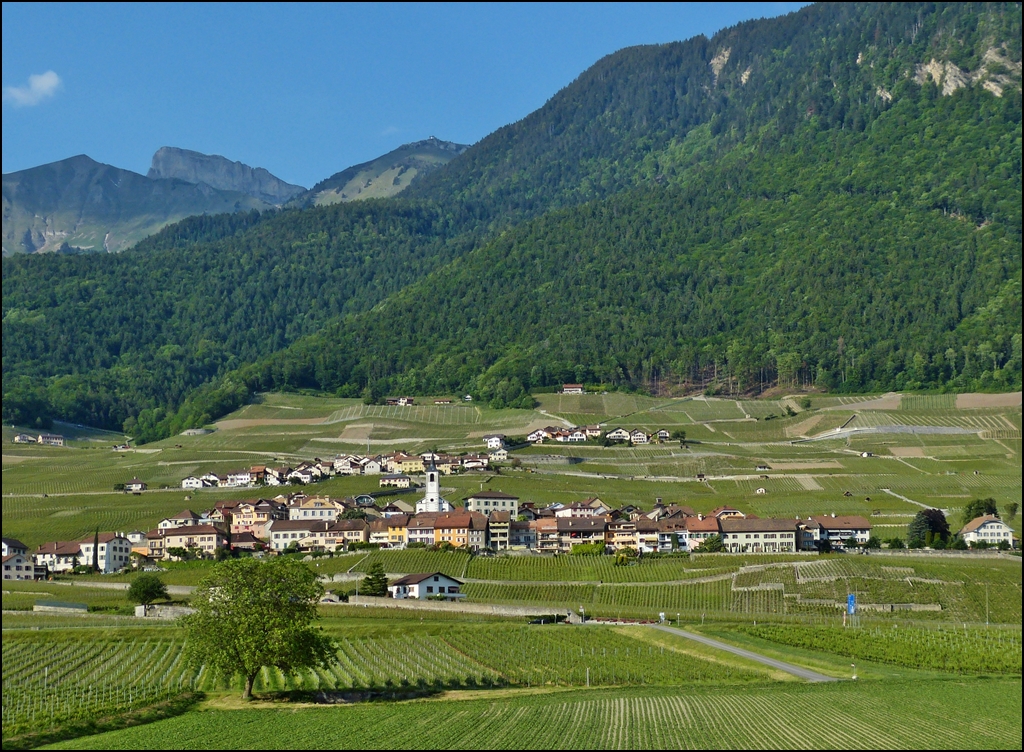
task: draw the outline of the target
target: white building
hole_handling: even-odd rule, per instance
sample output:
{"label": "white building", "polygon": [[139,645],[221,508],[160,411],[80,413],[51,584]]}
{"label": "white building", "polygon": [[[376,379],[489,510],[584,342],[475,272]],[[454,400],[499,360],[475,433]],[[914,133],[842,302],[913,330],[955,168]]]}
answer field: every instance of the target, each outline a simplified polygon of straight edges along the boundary
{"label": "white building", "polygon": [[984,542],[996,547],[1001,541],[1005,541],[1013,547],[1013,530],[995,515],[986,515],[974,519],[969,522],[960,530],[959,534],[968,544]]}
{"label": "white building", "polygon": [[3,556],[2,561],[3,568],[2,575],[2,580],[31,580],[35,579],[35,566],[31,559],[22,552]]}
{"label": "white building", "polygon": [[496,450],[504,447],[506,436],[503,434],[490,434],[483,437],[486,447],[491,450]]}
{"label": "white building", "polygon": [[[100,533],[98,537],[98,557],[99,571],[103,573],[110,573],[119,571],[129,565],[132,545],[128,539],[119,533]],[[92,565],[93,559],[94,537],[88,537],[79,543],[81,550],[82,564]]]}
{"label": "white building", "polygon": [[440,472],[432,461],[426,469],[426,495],[416,503],[416,514],[427,512],[444,513],[453,511],[454,507],[446,500],[441,497],[439,481]]}
{"label": "white building", "polygon": [[439,572],[434,573],[412,574],[398,579],[388,586],[389,593],[393,599],[414,599],[443,598],[447,600],[455,600],[465,597],[459,592],[462,582]]}
{"label": "white building", "polygon": [[181,488],[185,490],[198,490],[207,486],[201,478],[194,476],[185,477],[181,482]]}

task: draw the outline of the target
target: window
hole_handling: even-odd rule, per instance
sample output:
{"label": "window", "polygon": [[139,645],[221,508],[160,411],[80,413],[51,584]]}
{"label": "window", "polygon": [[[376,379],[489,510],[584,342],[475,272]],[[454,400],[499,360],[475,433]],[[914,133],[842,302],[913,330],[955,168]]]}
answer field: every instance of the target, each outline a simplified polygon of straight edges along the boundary
{"label": "window", "polygon": [[427,592],[432,594],[433,592],[433,586],[427,586],[426,590]]}

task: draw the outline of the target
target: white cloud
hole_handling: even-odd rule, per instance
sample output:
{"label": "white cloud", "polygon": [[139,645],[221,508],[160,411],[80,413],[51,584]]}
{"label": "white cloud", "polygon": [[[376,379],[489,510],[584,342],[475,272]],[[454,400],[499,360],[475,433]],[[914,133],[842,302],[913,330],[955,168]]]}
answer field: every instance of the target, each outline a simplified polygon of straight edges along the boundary
{"label": "white cloud", "polygon": [[28,77],[28,85],[19,87],[9,86],[4,88],[3,99],[11,101],[15,107],[34,106],[53,96],[62,83],[58,74],[51,70],[41,74],[33,74]]}

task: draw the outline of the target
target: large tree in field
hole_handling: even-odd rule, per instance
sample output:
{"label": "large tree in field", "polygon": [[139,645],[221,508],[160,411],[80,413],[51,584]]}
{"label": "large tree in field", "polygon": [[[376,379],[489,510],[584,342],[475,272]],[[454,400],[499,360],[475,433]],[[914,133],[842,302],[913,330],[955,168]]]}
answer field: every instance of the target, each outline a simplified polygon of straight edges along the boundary
{"label": "large tree in field", "polygon": [[990,497],[985,499],[975,499],[968,503],[964,508],[962,513],[963,523],[965,525],[972,520],[978,517],[989,515],[999,516],[996,501]]}
{"label": "large tree in field", "polygon": [[913,519],[908,528],[908,540],[930,543],[928,532],[932,534],[932,538],[938,538],[945,541],[950,535],[949,525],[943,512],[938,509],[930,508],[919,511]]}
{"label": "large tree in field", "polygon": [[272,666],[287,672],[295,669],[326,665],[335,656],[334,644],[313,624],[318,615],[317,604],[325,591],[315,574],[299,561],[283,558],[262,561],[250,558],[223,562],[215,567],[212,574],[201,582],[191,601],[195,612],[182,619],[187,631],[186,656],[192,666],[204,665],[228,677],[241,674],[245,680],[243,699],[251,698],[254,680],[264,666]]}
{"label": "large tree in field", "polygon": [[127,598],[132,601],[148,607],[155,601],[168,599],[168,591],[166,585],[154,574],[143,573],[137,576],[132,582],[127,593]]}

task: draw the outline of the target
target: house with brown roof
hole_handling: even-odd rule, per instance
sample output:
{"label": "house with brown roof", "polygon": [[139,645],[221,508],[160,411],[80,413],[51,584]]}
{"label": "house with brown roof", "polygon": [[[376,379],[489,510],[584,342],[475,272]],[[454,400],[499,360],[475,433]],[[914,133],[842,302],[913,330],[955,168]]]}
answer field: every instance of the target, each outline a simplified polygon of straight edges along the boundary
{"label": "house with brown roof", "polygon": [[189,509],[186,509],[174,516],[161,520],[157,527],[161,529],[166,529],[196,525],[201,524],[202,516]]}
{"label": "house with brown roof", "polygon": [[832,548],[840,549],[845,548],[847,540],[854,538],[859,545],[866,544],[871,535],[872,525],[866,518],[856,515],[832,515],[817,515],[799,523],[800,531],[800,550],[814,550],[818,548],[819,541],[827,539]]}
{"label": "house with brown roof", "polygon": [[[691,551],[702,545],[704,541],[713,536],[720,535],[721,531],[718,519],[712,516],[706,517],[699,516],[685,518],[685,533],[686,548]],[[677,531],[681,541],[683,540],[681,531]]]}
{"label": "house with brown roof", "polygon": [[231,529],[232,535],[243,532],[248,532],[261,539],[268,539],[268,524],[276,520],[285,520],[288,516],[287,506],[283,501],[263,499],[252,501],[246,501],[238,505],[232,514]]}
{"label": "house with brown roof", "polygon": [[723,543],[727,551],[734,553],[788,553],[797,551],[797,520],[768,518],[767,519],[749,518],[723,517],[719,521]]}
{"label": "house with brown roof", "polygon": [[568,552],[577,545],[590,544],[598,544],[605,545],[607,522],[603,517],[595,517],[591,518],[556,518],[556,526],[559,536],[559,550]]}
{"label": "house with brown roof", "polygon": [[985,515],[974,519],[963,526],[959,532],[960,537],[969,544],[975,544],[983,542],[996,547],[1003,540],[1012,547],[1014,543],[1013,530],[1002,521],[997,515]]}
{"label": "house with brown roof", "polygon": [[149,552],[149,558],[173,560],[176,556],[170,552],[175,549],[195,550],[204,558],[213,557],[218,549],[229,547],[228,535],[213,525],[191,525],[177,528],[156,529],[147,534],[147,541]]}
{"label": "house with brown roof", "polygon": [[487,518],[487,547],[496,550],[505,550],[509,549],[511,517],[509,512],[493,511]]}
{"label": "house with brown roof", "polygon": [[487,517],[481,514],[473,512],[460,513],[456,512],[438,515],[434,520],[435,544],[448,543],[457,547],[465,547],[475,552],[487,546]]}
{"label": "house with brown roof", "polygon": [[509,549],[516,550],[537,548],[537,541],[536,530],[530,521],[511,520],[509,524]]}
{"label": "house with brown roof", "polygon": [[37,567],[31,559],[24,553],[19,552],[6,555],[2,557],[2,580],[26,580],[45,579],[47,570],[43,567]]}
{"label": "house with brown roof", "polygon": [[440,513],[428,512],[421,512],[410,518],[407,525],[406,530],[407,544],[420,543],[430,546],[435,544],[435,519],[440,516]]}
{"label": "house with brown roof", "polygon": [[562,394],[569,395],[581,395],[585,393],[584,385],[580,384],[563,384]]}

